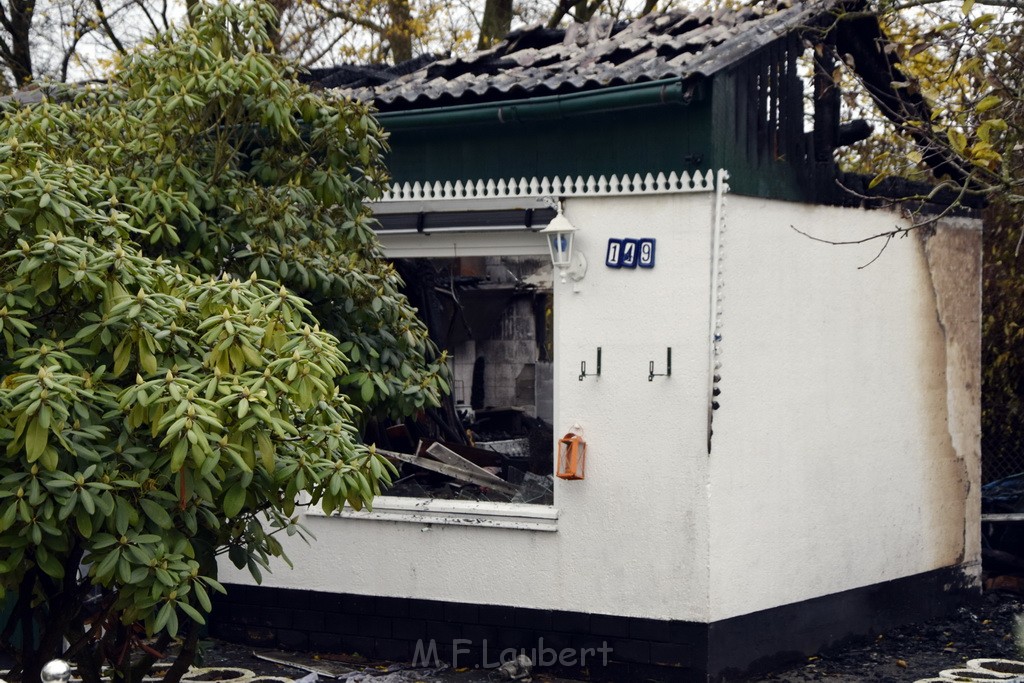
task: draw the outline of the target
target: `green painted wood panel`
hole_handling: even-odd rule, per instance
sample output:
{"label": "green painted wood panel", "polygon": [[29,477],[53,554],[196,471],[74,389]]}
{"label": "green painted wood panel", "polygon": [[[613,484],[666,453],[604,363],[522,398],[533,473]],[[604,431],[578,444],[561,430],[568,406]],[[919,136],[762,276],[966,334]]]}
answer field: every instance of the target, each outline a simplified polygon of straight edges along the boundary
{"label": "green painted wood panel", "polygon": [[555,177],[692,171],[724,168],[730,172],[730,190],[736,194],[794,201],[815,202],[825,196],[833,183],[834,164],[813,162],[798,112],[802,112],[802,93],[794,83],[777,89],[800,102],[785,101],[771,114],[763,91],[757,91],[758,78],[778,78],[778,63],[788,58],[784,48],[771,45],[736,68],[716,75],[711,82],[702,84],[701,96],[688,104],[667,104],[530,122],[468,124],[394,131],[387,163],[394,179],[400,182]]}
{"label": "green painted wood panel", "polygon": [[716,167],[728,169],[730,173],[730,191],[743,195],[795,201],[813,201],[817,193],[813,183],[807,181],[811,174],[807,166],[808,160],[795,150],[774,148],[770,140],[762,138],[767,133],[758,130],[756,123],[761,113],[746,79],[750,77],[750,72],[735,70],[716,76],[712,89],[713,133],[713,162]]}
{"label": "green painted wood panel", "polygon": [[387,162],[393,178],[400,182],[430,180],[451,181],[472,179],[591,175],[705,170],[711,168],[712,159],[709,100],[684,105],[674,104],[592,114],[563,119],[524,123],[468,125],[456,128],[435,128],[397,131],[392,134]]}

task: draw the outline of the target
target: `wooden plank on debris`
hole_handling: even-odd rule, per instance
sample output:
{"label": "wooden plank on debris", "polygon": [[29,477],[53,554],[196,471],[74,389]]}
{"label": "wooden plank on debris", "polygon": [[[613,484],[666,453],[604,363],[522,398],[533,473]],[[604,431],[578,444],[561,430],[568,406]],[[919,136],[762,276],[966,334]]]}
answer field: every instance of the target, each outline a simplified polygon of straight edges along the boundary
{"label": "wooden plank on debris", "polygon": [[981,520],[983,523],[988,522],[1024,522],[1024,513],[987,513],[981,515]]}
{"label": "wooden plank on debris", "polygon": [[449,463],[435,461],[428,458],[376,448],[376,452],[389,458],[393,458],[425,469],[445,475],[462,482],[473,484],[505,493],[511,496],[515,495],[519,489],[515,486],[485,471],[487,477],[482,476],[478,473]]}
{"label": "wooden plank on debris", "polygon": [[501,478],[477,465],[439,442],[435,442],[426,449],[427,453],[442,462],[477,473],[481,477],[492,480],[499,483],[507,483]]}

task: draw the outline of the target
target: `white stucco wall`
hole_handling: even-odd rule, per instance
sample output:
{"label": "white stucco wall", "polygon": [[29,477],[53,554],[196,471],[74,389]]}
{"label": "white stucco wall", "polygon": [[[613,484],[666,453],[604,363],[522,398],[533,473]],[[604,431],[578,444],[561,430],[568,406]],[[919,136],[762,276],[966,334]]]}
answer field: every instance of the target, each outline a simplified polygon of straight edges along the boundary
{"label": "white stucco wall", "polygon": [[[728,196],[723,239],[722,380],[711,456],[706,445],[713,192],[643,196],[570,198],[565,213],[578,228],[577,247],[589,259],[589,270],[579,286],[555,285],[555,434],[560,436],[578,421],[589,443],[586,480],[555,483],[556,532],[307,516],[304,522],[318,537],[314,547],[288,541],[294,571],[280,565],[264,585],[339,592],[697,621],[714,621],[977,559],[976,512],[967,512],[977,501],[976,400],[948,393],[947,373],[970,385],[974,350],[963,347],[949,355],[936,293],[921,238],[895,239],[870,267],[857,269],[877,255],[880,242],[842,248],[816,242],[795,232],[790,225],[823,238],[848,240],[890,230],[898,219],[891,214]],[[395,254],[427,256],[544,253],[539,234],[399,235],[384,244]],[[613,270],[603,264],[610,237],[657,238],[657,262],[652,270]],[[578,381],[580,360],[593,372],[596,347],[603,347],[602,375]],[[672,377],[647,378],[649,361],[663,373],[667,346],[673,349]],[[222,580],[249,583],[248,575],[225,565]],[[974,324],[967,321],[960,334],[969,337]]]}
{"label": "white stucco wall", "polygon": [[[813,241],[797,233],[793,227],[826,240],[853,240],[891,230],[901,220],[891,213],[787,204],[733,196],[728,199],[727,233],[723,243],[723,339],[721,408],[715,413],[715,437],[710,462],[711,516],[711,620],[717,620],[978,559],[973,541],[970,556],[964,554],[967,509],[968,474],[976,465],[977,451],[965,453],[976,434],[957,436],[962,451],[953,449],[947,399],[946,341],[937,310],[935,290],[919,234],[892,241],[878,260],[862,269],[881,249],[881,239],[857,246],[836,246]],[[977,424],[977,416],[961,411],[955,421]]]}
{"label": "white stucco wall", "polygon": [[[283,566],[265,578],[264,585],[317,590],[698,621],[707,621],[709,591],[707,468],[705,438],[708,349],[709,267],[713,196],[710,192],[636,197],[572,198],[565,202],[565,214],[579,229],[576,246],[589,260],[589,271],[574,293],[572,283],[555,285],[555,434],[559,437],[579,422],[589,445],[585,481],[556,481],[557,532],[306,516],[304,522],[317,536],[315,548],[289,541],[287,550],[297,566],[292,571]],[[656,268],[614,271],[603,264],[609,237],[656,237]],[[402,236],[392,244],[406,255],[421,247],[432,257],[447,244],[471,245],[470,254],[486,253],[487,235],[461,239],[448,234],[430,237]],[[673,347],[672,377],[648,381],[648,361],[655,360],[657,372],[664,372],[666,347]],[[593,373],[596,347],[604,349],[601,377],[578,380],[581,359]],[[496,232],[499,253],[515,253],[517,239]],[[225,565],[222,580],[251,583],[246,573]],[[530,236],[543,251],[543,236]]]}

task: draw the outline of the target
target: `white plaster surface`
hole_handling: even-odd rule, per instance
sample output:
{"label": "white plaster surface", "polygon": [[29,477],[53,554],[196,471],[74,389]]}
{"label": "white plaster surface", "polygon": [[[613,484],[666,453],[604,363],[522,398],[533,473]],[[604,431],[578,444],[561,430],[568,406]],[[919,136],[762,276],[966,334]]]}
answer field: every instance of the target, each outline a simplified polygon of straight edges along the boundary
{"label": "white plaster surface", "polygon": [[[553,532],[308,516],[304,521],[318,537],[314,548],[290,541],[287,549],[296,566],[293,571],[281,564],[263,584],[317,590],[699,621],[708,620],[708,534],[707,459],[705,442],[712,193],[567,199],[564,213],[578,227],[577,246],[589,260],[589,271],[575,293],[571,284],[555,283],[555,437],[580,422],[588,443],[586,480],[556,482],[557,532]],[[608,237],[656,237],[656,268],[614,271],[603,264]],[[448,251],[452,235],[417,242],[403,235],[389,253],[436,255],[426,243]],[[648,362],[655,359],[658,373],[664,371],[666,347],[673,347],[673,377],[648,381]],[[581,359],[592,369],[597,346],[603,347],[602,376],[578,381]],[[225,565],[222,580],[251,583],[246,573]],[[485,233],[466,241],[478,253],[487,252]],[[497,239],[502,254],[524,237]],[[543,236],[532,235],[539,251],[544,252]]]}
{"label": "white plaster surface", "polygon": [[[922,242],[915,237],[894,240],[875,264],[857,269],[875,256],[881,243],[846,247],[821,244],[798,234],[790,225],[823,238],[848,240],[890,230],[900,219],[890,214],[728,196],[723,247],[721,409],[715,412],[713,452],[706,452],[712,193],[570,199],[564,213],[578,227],[577,246],[590,261],[578,293],[555,279],[555,437],[579,422],[589,445],[585,481],[556,481],[557,532],[309,516],[304,520],[318,538],[313,548],[288,540],[294,571],[281,564],[264,585],[353,593],[697,621],[713,621],[978,559],[976,541],[964,537],[978,467],[970,450],[972,417],[960,418],[955,441],[947,424],[951,405],[972,405],[970,400],[947,400],[947,348]],[[391,245],[392,255],[459,255],[488,253],[486,233],[467,238],[402,236]],[[603,264],[609,237],[657,238],[655,269],[613,270]],[[541,235],[494,235],[499,253],[545,253]],[[581,359],[592,371],[596,347],[603,348],[602,375],[577,381]],[[663,373],[666,347],[673,349],[672,376],[647,379],[649,361]],[[222,580],[249,583],[247,574],[225,566]]]}
{"label": "white plaster surface", "polygon": [[722,388],[710,464],[711,506],[711,620],[717,620],[978,559],[964,556],[967,481],[963,458],[955,452],[947,422],[946,345],[922,242],[915,236],[893,240],[875,262],[862,269],[881,249],[881,240],[855,246],[833,246],[799,235],[793,227],[823,239],[854,240],[893,229],[902,220],[888,212],[805,206],[732,196],[728,200],[724,261]]}

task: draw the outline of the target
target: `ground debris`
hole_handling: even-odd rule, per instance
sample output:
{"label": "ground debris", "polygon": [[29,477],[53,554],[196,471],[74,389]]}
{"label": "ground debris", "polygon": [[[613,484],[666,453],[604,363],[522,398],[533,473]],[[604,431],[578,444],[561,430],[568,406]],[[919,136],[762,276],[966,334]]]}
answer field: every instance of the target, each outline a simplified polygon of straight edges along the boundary
{"label": "ground debris", "polygon": [[[804,683],[812,681],[828,681],[838,683],[862,683],[866,681],[882,681],[894,683],[908,683],[937,679],[942,671],[965,668],[969,662],[984,658],[991,662],[1024,659],[1024,651],[1019,649],[1014,634],[1018,615],[1024,613],[1024,598],[1013,593],[997,591],[987,593],[968,607],[960,609],[947,617],[890,630],[875,636],[851,640],[821,652],[812,669],[807,660],[791,669],[749,677],[747,681],[773,681],[791,683]],[[987,680],[980,674],[974,680]],[[1003,675],[1017,672],[1006,670]]]}

